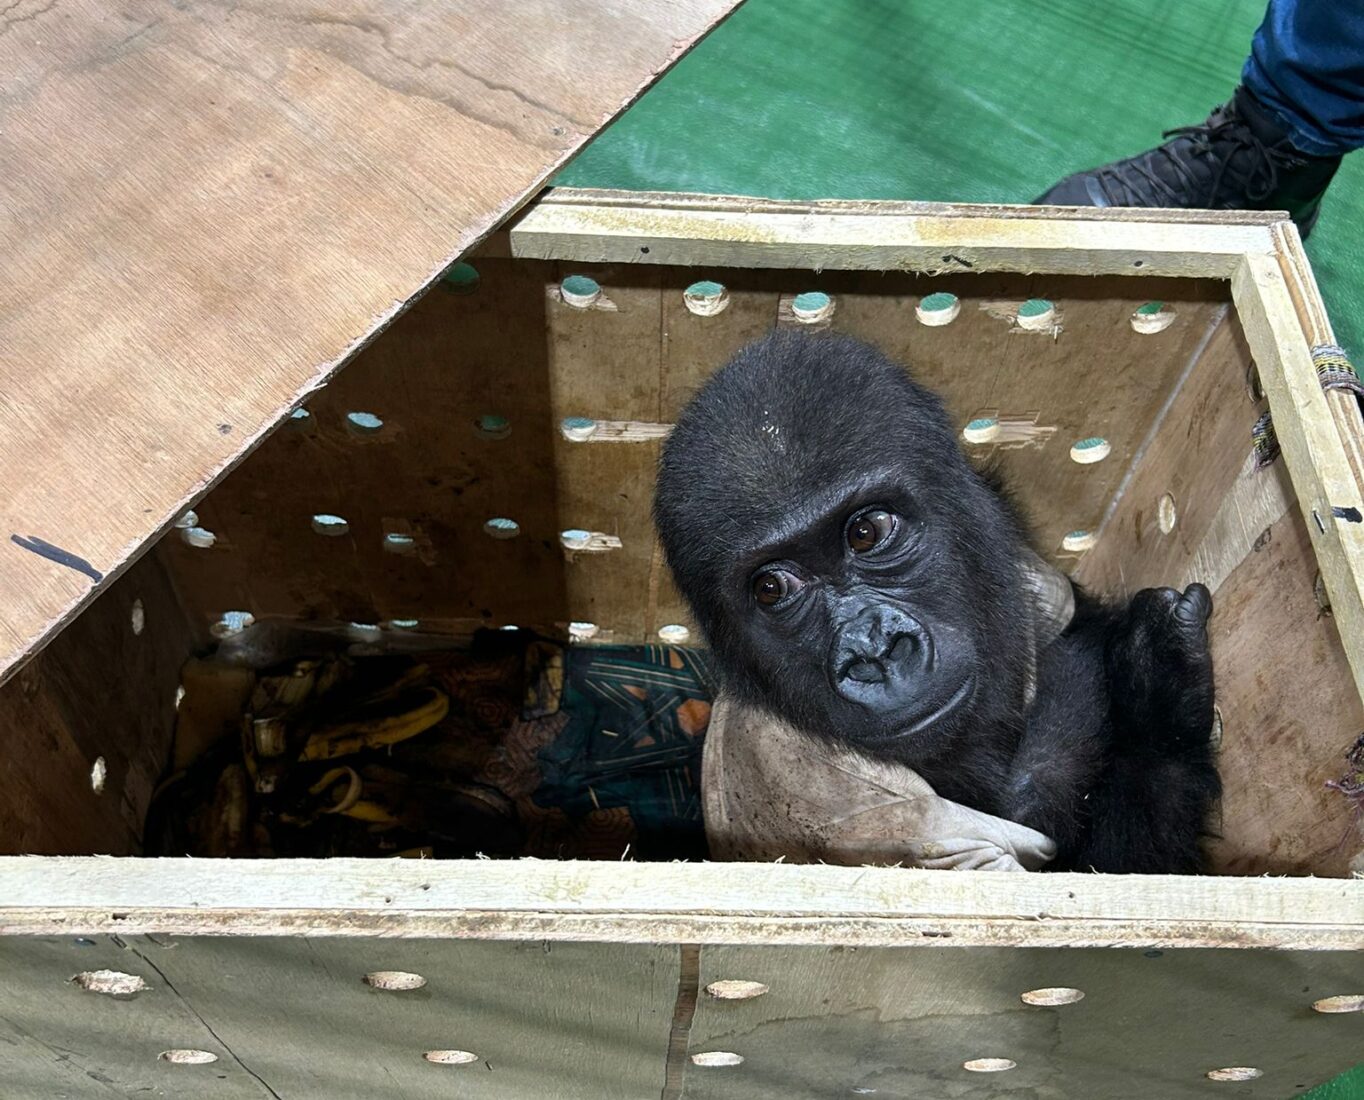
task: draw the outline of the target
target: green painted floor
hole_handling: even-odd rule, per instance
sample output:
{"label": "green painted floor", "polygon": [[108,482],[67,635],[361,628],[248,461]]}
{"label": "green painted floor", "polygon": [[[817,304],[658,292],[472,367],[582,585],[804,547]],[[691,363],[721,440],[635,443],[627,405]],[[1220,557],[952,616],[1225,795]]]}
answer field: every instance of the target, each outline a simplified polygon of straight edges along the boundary
{"label": "green painted floor", "polygon": [[[862,198],[1026,202],[1067,172],[1131,154],[1158,142],[1161,129],[1199,122],[1232,91],[1264,6],[1262,0],[935,0],[750,0],[564,170],[557,182],[567,185],[729,193],[791,198]],[[1364,324],[1357,316],[1364,294],[1360,239],[1364,210],[1364,151],[1346,159],[1307,247],[1339,337],[1348,349],[1364,357]],[[1364,1066],[1308,1094],[1315,1100],[1364,1100]]]}
{"label": "green painted floor", "polygon": [[[1231,93],[1264,7],[1263,0],[936,0],[750,0],[564,170],[557,182],[571,185],[749,194],[789,198],[892,198],[930,200],[1028,202],[1063,174],[1148,148],[1169,127],[1196,123]],[[1364,151],[1345,161],[1307,247],[1340,340],[1364,357],[1364,322],[1356,317],[1364,297],[1364,266],[1359,249],[1364,210]]]}

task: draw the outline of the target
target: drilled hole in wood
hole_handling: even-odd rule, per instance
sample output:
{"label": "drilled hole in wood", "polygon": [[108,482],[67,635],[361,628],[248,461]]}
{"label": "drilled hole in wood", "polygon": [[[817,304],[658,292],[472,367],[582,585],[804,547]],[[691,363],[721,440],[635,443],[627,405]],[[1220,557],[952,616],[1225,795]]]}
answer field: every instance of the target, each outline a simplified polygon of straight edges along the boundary
{"label": "drilled hole in wood", "polygon": [[91,789],[96,795],[103,794],[107,778],[107,764],[103,756],[98,756],[93,763],[90,775]]}
{"label": "drilled hole in wood", "polygon": [[364,982],[373,988],[388,991],[408,991],[422,988],[426,983],[426,979],[422,976],[413,972],[395,971],[377,971],[365,974]]}
{"label": "drilled hole in wood", "polygon": [[505,631],[516,631],[521,629],[519,625],[515,624],[505,624],[498,629]]}
{"label": "drilled hole in wood", "polygon": [[569,624],[568,630],[570,638],[577,641],[586,641],[596,637],[600,629],[596,623],[584,621],[574,621]]}
{"label": "drilled hole in wood", "polygon": [[70,980],[81,988],[90,992],[113,996],[130,996],[150,988],[142,977],[124,972],[104,969],[78,973]]}
{"label": "drilled hole in wood", "polygon": [[1316,1001],[1311,1005],[1315,1012],[1327,1014],[1354,1013],[1364,1012],[1364,994],[1350,994],[1327,997]]}
{"label": "drilled hole in wood", "polygon": [[680,624],[667,624],[659,628],[657,633],[660,640],[668,644],[683,644],[690,639],[691,633],[688,627]]}
{"label": "drilled hole in wood", "polygon": [[1085,530],[1076,530],[1067,534],[1062,541],[1062,549],[1068,552],[1073,552],[1077,553],[1086,551],[1094,546],[1097,540],[1096,536],[1093,532]]}
{"label": "drilled hole in wood", "polygon": [[1068,987],[1044,987],[1024,992],[1021,996],[1022,1001],[1027,1004],[1037,1006],[1059,1006],[1073,1004],[1083,999],[1084,993],[1079,989]]}
{"label": "drilled hole in wood", "polygon": [[289,420],[292,427],[302,427],[307,425],[311,420],[311,413],[305,408],[294,409],[290,416]]}
{"label": "drilled hole in wood", "polygon": [[453,1049],[446,1050],[433,1050],[425,1052],[423,1056],[425,1060],[434,1064],[445,1065],[468,1065],[479,1061],[479,1056],[471,1051]]}
{"label": "drilled hole in wood", "polygon": [[216,543],[217,538],[215,533],[200,526],[192,526],[181,530],[181,539],[188,546],[205,549],[210,548]]}
{"label": "drilled hole in wood", "polygon": [[493,517],[484,522],[483,528],[485,533],[494,539],[505,540],[517,537],[521,530],[519,524],[510,518],[502,517]]}
{"label": "drilled hole in wood", "polygon": [[140,636],[145,629],[146,621],[145,608],[143,602],[140,598],[134,601],[130,610],[130,626],[134,636]]}
{"label": "drilled hole in wood", "polygon": [[1055,306],[1051,301],[1043,299],[1030,299],[1019,306],[1016,316],[1018,326],[1027,331],[1044,331],[1052,328],[1056,320]]}
{"label": "drilled hole in wood", "polygon": [[347,534],[349,530],[349,524],[343,517],[333,514],[321,513],[312,515],[311,525],[314,532],[325,537],[339,537]]}
{"label": "drilled hole in wood", "polygon": [[727,290],[721,283],[711,280],[704,280],[693,283],[684,290],[684,304],[689,311],[696,315],[706,317],[714,316],[724,311],[729,306],[729,296]]}
{"label": "drilled hole in wood", "polygon": [[1082,465],[1098,463],[1107,457],[1111,452],[1111,447],[1108,441],[1101,437],[1088,437],[1075,442],[1070,449],[1070,457],[1075,462]]}
{"label": "drilled hole in wood", "polygon": [[1168,534],[1173,531],[1177,523],[1177,510],[1174,498],[1171,493],[1164,493],[1159,500],[1157,514],[1158,527],[1163,534]]}
{"label": "drilled hole in wood", "polygon": [[390,619],[386,624],[389,629],[397,631],[409,631],[417,629],[421,622],[417,619]]}
{"label": "drilled hole in wood", "polygon": [[233,610],[224,612],[220,617],[210,628],[210,633],[216,638],[225,638],[243,631],[254,623],[254,615],[246,611]]}
{"label": "drilled hole in wood", "polygon": [[175,528],[180,529],[186,529],[199,525],[199,518],[196,511],[190,509],[183,513],[174,523]]}
{"label": "drilled hole in wood", "polygon": [[482,414],[474,423],[475,433],[481,438],[489,440],[501,440],[507,438],[511,433],[511,426],[508,418],[495,414]]}
{"label": "drilled hole in wood", "polygon": [[834,307],[833,299],[827,293],[820,291],[807,291],[796,295],[791,304],[792,315],[799,322],[805,324],[815,324],[828,319],[832,314]]}
{"label": "drilled hole in wood", "polygon": [[586,548],[590,544],[592,536],[592,532],[582,529],[568,529],[561,532],[560,539],[562,545],[567,549],[577,550]]}
{"label": "drilled hole in wood", "polygon": [[346,632],[348,637],[355,641],[369,643],[379,642],[382,638],[382,629],[378,624],[370,623],[352,622],[347,625]]}
{"label": "drilled hole in wood", "polygon": [[726,979],[714,981],[706,986],[706,992],[712,997],[722,1000],[742,1000],[751,999],[764,995],[769,992],[769,987],[761,982],[747,980]]}
{"label": "drilled hole in wood", "polygon": [[464,262],[459,262],[451,266],[442,278],[442,284],[446,289],[459,293],[472,293],[477,289],[481,278],[479,273],[471,264]]}
{"label": "drilled hole in wood", "polygon": [[1018,1065],[1015,1061],[1005,1058],[979,1058],[969,1060],[963,1063],[963,1068],[972,1072],[1001,1072],[1014,1069]]}
{"label": "drilled hole in wood", "polygon": [[598,425],[595,420],[584,417],[569,417],[562,420],[560,426],[562,435],[570,441],[579,442],[588,440],[596,433]]}
{"label": "drilled hole in wood", "polygon": [[690,1059],[693,1064],[702,1067],[722,1067],[737,1066],[743,1063],[744,1057],[734,1052],[724,1051],[707,1051],[693,1054]]}
{"label": "drilled hole in wood", "polygon": [[373,436],[382,430],[384,423],[383,419],[376,414],[365,411],[351,411],[346,414],[346,421],[348,429],[354,434],[362,436]]}
{"label": "drilled hole in wood", "polygon": [[397,532],[390,532],[384,534],[382,544],[386,552],[403,555],[414,553],[416,546],[415,538],[409,534]]}
{"label": "drilled hole in wood", "polygon": [[934,327],[947,325],[960,314],[960,302],[956,295],[945,292],[937,292],[926,296],[916,305],[916,317],[923,324]]}
{"label": "drilled hole in wood", "polygon": [[219,1057],[211,1052],[199,1049],[183,1048],[165,1050],[158,1055],[160,1060],[177,1065],[199,1065],[215,1063]]}
{"label": "drilled hole in wood", "polygon": [[1262,1070],[1252,1067],[1226,1067],[1208,1071],[1206,1075],[1208,1079],[1221,1082],[1242,1082],[1256,1079],[1264,1075]]}
{"label": "drilled hole in wood", "polygon": [[585,275],[575,274],[567,277],[560,283],[560,296],[565,303],[578,309],[587,309],[594,305],[601,297],[601,288],[595,279]]}
{"label": "drilled hole in wood", "polygon": [[984,417],[971,420],[965,427],[962,432],[963,437],[966,442],[974,444],[985,444],[991,442],[999,436],[1001,429],[998,419],[993,417]]}
{"label": "drilled hole in wood", "polygon": [[1168,309],[1162,301],[1150,301],[1137,308],[1130,319],[1132,329],[1141,334],[1152,334],[1160,332],[1169,327],[1177,317],[1175,311]]}

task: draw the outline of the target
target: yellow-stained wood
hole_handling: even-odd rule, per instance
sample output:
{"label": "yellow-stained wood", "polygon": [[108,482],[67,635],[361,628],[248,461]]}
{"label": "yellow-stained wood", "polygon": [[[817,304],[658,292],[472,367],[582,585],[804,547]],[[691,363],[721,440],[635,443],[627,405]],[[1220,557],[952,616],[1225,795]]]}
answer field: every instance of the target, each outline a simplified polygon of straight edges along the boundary
{"label": "yellow-stained wood", "polygon": [[1,346],[0,482],[6,487],[0,548],[0,676],[47,640],[178,514],[458,256],[508,214],[562,162],[733,6],[729,0],[472,3],[434,6],[363,0],[339,14],[275,3],[239,8],[140,0],[117,7],[78,1],[8,10],[0,19],[0,70],[5,72],[0,158]]}

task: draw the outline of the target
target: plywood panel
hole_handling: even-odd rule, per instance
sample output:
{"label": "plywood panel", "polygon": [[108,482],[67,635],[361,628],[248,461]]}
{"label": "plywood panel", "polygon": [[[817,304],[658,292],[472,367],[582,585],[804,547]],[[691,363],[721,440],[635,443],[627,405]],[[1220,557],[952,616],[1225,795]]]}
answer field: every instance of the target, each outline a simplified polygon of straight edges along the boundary
{"label": "plywood panel", "polygon": [[[413,4],[360,0],[323,12],[280,3],[241,7],[145,0],[118,6],[78,2],[10,6],[0,26],[3,132],[0,136],[0,250],[7,256],[0,284],[5,502],[0,577],[7,604],[0,625],[0,675],[55,631],[156,532],[450,262],[522,201],[556,167],[732,6],[727,0]],[[65,553],[42,557],[9,536],[41,539]]]}

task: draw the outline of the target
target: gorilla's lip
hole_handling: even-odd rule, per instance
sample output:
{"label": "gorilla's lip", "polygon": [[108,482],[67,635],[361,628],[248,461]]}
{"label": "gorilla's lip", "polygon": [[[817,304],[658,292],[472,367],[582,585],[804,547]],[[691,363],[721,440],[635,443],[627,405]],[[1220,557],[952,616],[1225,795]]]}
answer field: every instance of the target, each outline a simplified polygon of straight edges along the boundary
{"label": "gorilla's lip", "polygon": [[926,715],[922,716],[909,725],[899,729],[887,739],[898,740],[920,732],[950,714],[969,699],[973,693],[976,683],[976,678],[972,675],[967,677],[952,695],[941,705]]}

